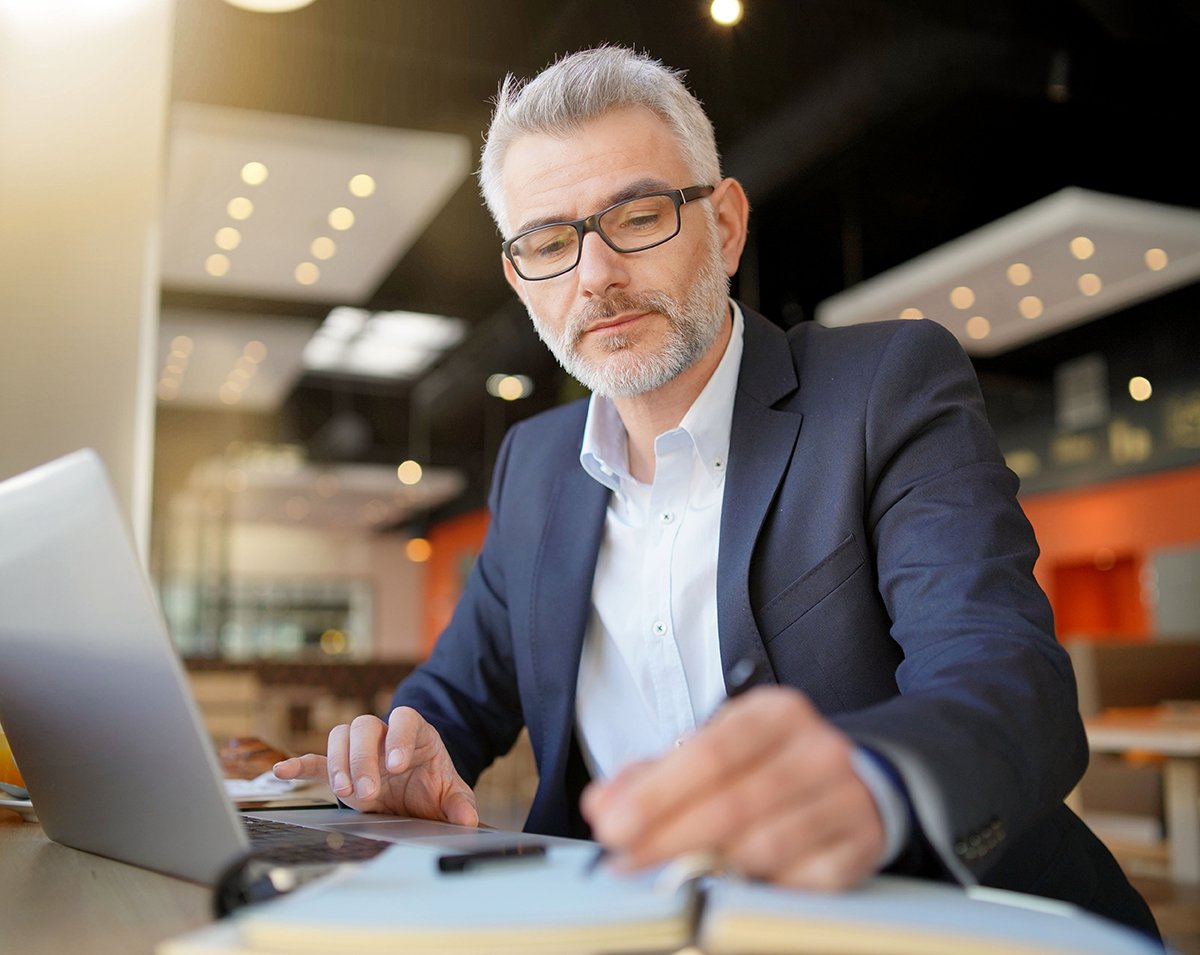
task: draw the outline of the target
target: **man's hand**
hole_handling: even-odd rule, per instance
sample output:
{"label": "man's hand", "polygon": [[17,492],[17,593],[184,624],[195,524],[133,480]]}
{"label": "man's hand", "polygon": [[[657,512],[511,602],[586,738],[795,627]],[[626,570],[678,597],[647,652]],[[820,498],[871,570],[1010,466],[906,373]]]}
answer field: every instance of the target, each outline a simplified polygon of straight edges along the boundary
{"label": "man's hand", "polygon": [[875,872],[885,849],[885,829],[872,795],[851,766],[854,743],[817,713],[804,695],[790,688],[772,687],[752,690],[724,705],[712,720],[681,746],[654,760],[632,765],[606,783],[594,783],[585,790],[582,807],[597,839],[615,853],[619,863],[634,868],[661,863],[688,851],[716,851],[725,863],[746,875],[807,889],[833,891],[853,887]]}
{"label": "man's hand", "polygon": [[337,725],[329,734],[327,756],[310,754],[281,761],[274,766],[275,775],[282,779],[302,778],[328,781],[330,788],[345,804],[364,812],[382,812],[476,826],[478,821],[474,794],[457,773],[438,732],[413,709],[400,706],[392,711],[386,724],[372,715],[359,716],[349,725]]}

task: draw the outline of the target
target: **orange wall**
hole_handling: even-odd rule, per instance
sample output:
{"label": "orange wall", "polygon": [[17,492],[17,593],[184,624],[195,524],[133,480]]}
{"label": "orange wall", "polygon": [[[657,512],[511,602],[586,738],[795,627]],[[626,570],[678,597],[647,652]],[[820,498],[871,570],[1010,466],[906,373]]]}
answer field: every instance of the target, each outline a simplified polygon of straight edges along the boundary
{"label": "orange wall", "polygon": [[1085,634],[1101,639],[1146,639],[1153,628],[1152,614],[1142,599],[1140,576],[1156,550],[1200,543],[1200,466],[1168,472],[1022,498],[1022,504],[1036,532],[1042,554],[1035,571],[1054,608],[1058,635]]}
{"label": "orange wall", "polygon": [[432,552],[426,568],[424,609],[422,627],[422,647],[424,655],[428,655],[442,630],[448,625],[468,574],[482,545],[488,524],[488,511],[484,508],[441,522],[431,529],[428,537]]}

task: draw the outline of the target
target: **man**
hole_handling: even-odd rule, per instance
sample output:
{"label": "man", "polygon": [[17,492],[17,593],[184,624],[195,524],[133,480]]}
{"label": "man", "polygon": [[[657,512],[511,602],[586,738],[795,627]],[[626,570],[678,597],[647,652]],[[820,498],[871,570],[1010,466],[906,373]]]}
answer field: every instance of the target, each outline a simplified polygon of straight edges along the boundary
{"label": "man", "polygon": [[[526,828],[547,833],[596,836],[622,866],[652,865],[687,850],[711,850],[748,875],[817,890],[850,888],[880,869],[1005,887],[1062,898],[1157,934],[1148,910],[1099,841],[1061,803],[1087,763],[1069,660],[1054,639],[1049,605],[1031,575],[1037,546],[988,427],[972,368],[952,337],[933,322],[894,322],[833,331],[806,322],[788,333],[727,297],[747,233],[748,203],[740,184],[721,175],[711,124],[678,75],[642,55],[607,47],[566,57],[526,85],[505,81],[480,164],[482,192],[503,236],[504,273],[557,360],[594,395],[520,423],[505,437],[493,478],[490,531],[456,612],[430,659],[398,688],[387,724],[367,715],[331,732],[327,758],[311,755],[279,764],[280,776],[321,776],[351,806],[477,824],[471,782],[528,727],[541,776]],[[757,668],[760,685],[725,703],[727,674],[744,661]]]}

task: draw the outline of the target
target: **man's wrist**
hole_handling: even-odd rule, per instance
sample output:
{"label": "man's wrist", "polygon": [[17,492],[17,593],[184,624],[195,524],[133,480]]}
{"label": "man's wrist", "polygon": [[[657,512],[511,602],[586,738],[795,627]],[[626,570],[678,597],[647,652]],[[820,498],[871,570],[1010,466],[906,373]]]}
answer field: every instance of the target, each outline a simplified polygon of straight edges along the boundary
{"label": "man's wrist", "polygon": [[886,844],[877,865],[877,870],[881,870],[892,864],[900,855],[909,842],[913,826],[912,808],[902,782],[894,767],[882,755],[857,744],[852,754],[852,768],[869,791],[875,803],[883,824]]}

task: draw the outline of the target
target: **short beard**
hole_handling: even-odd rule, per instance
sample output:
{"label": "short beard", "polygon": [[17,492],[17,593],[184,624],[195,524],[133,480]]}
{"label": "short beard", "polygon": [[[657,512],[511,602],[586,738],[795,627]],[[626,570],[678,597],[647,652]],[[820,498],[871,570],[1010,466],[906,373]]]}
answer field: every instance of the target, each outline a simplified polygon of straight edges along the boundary
{"label": "short beard", "polygon": [[[594,299],[567,317],[566,326],[560,334],[547,327],[530,306],[528,310],[536,330],[562,367],[592,393],[612,399],[644,394],[661,387],[692,366],[714,344],[726,315],[729,283],[716,230],[710,225],[708,257],[690,284],[682,302],[663,290],[635,294],[616,292],[602,299]],[[578,347],[587,329],[599,321],[627,312],[656,312],[668,320],[667,340],[658,351],[638,353],[638,335],[610,334],[603,341],[607,356],[597,360],[583,358]]]}

